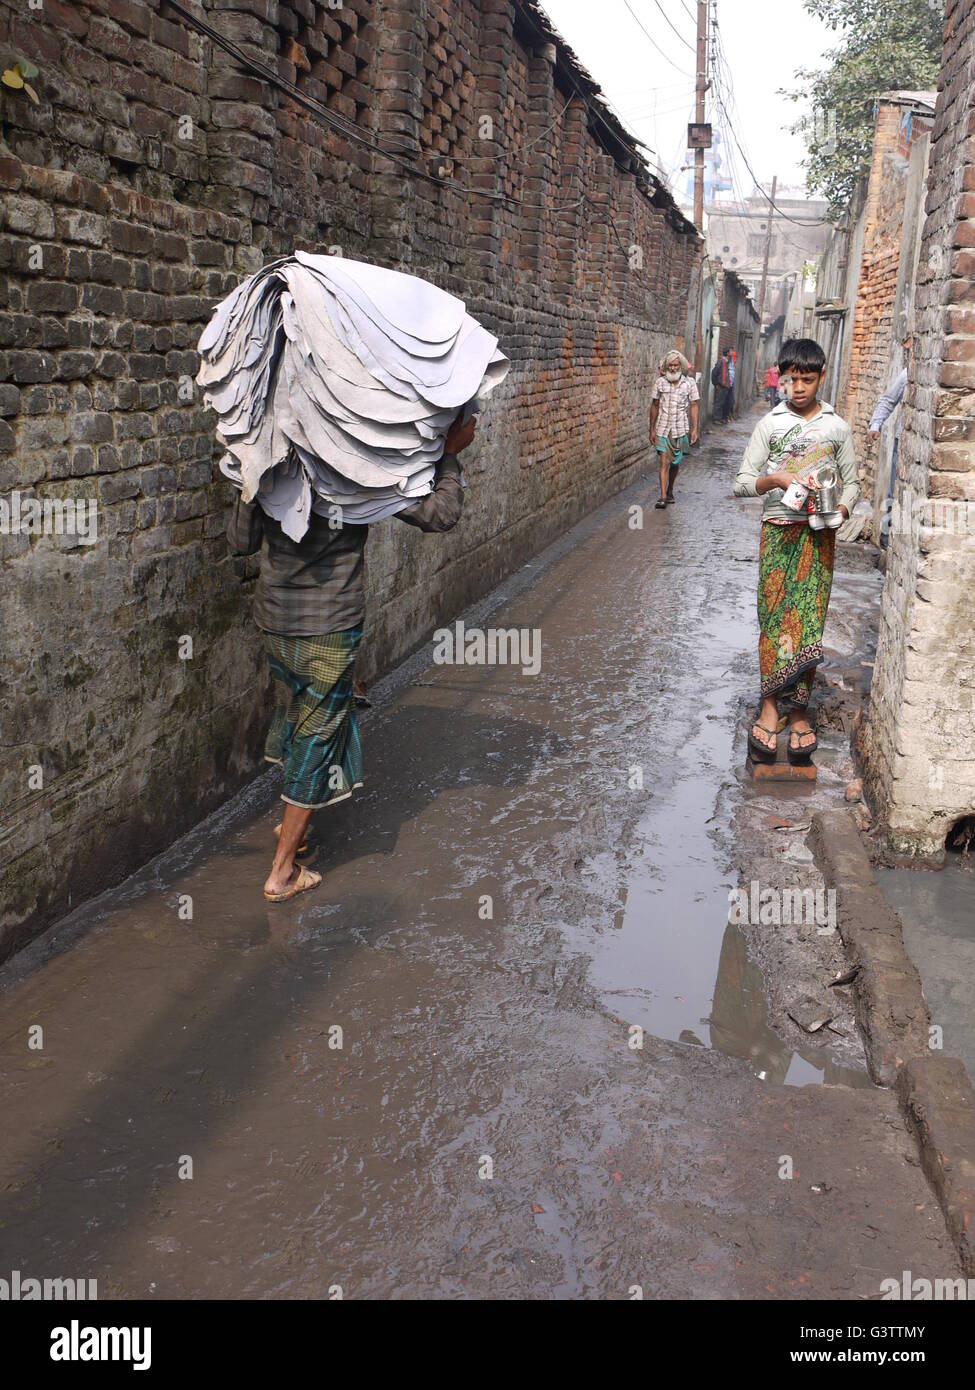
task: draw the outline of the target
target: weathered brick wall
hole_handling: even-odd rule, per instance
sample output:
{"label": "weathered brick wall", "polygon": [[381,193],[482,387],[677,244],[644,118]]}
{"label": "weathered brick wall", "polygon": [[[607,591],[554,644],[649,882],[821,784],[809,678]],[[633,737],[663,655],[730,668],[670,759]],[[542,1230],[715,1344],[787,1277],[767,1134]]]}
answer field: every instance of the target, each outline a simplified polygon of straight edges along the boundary
{"label": "weathered brick wall", "polygon": [[859,279],[854,310],[845,392],[836,407],[851,426],[865,498],[872,499],[877,452],[868,443],[868,424],[878,398],[888,386],[894,335],[895,300],[908,182],[910,144],[925,132],[926,122],[911,115],[910,107],[891,99],[878,102],[872,156],[863,215],[863,238]]}
{"label": "weathered brick wall", "polygon": [[975,0],[949,0],[944,54],[930,158],[925,221],[915,298],[916,330],[910,368],[877,655],[866,744],[869,789],[894,849],[921,855],[939,856],[952,823],[975,811],[975,622],[971,598],[975,585],[975,84]]}
{"label": "weathered brick wall", "polygon": [[[363,671],[366,677],[402,657],[432,630],[633,476],[647,458],[648,383],[658,354],[684,339],[689,285],[699,262],[699,240],[593,96],[593,86],[531,5],[512,1],[231,0],[190,10],[297,91],[243,67],[163,0],[45,0],[41,9],[0,0],[0,39],[6,63],[20,55],[37,63],[37,107],[23,93],[0,88],[0,179],[5,193],[0,251],[6,314],[0,321],[0,494],[98,498],[98,543],[85,547],[66,537],[0,536],[0,620],[5,656],[0,714],[0,951],[8,950],[82,898],[122,877],[241,785],[258,765],[265,681],[249,610],[255,562],[229,558],[223,537],[230,492],[216,472],[212,419],[196,398],[194,345],[215,301],[267,257],[300,247],[329,248],[422,273],[460,296],[500,337],[514,369],[485,416],[472,457],[464,520],[448,538],[426,538],[394,522],[375,528],[368,550],[369,616]],[[423,180],[352,137],[396,146],[407,166],[451,173],[460,190]],[[311,100],[347,126],[339,132],[301,103]],[[179,640],[193,637],[192,658],[180,659]]]}

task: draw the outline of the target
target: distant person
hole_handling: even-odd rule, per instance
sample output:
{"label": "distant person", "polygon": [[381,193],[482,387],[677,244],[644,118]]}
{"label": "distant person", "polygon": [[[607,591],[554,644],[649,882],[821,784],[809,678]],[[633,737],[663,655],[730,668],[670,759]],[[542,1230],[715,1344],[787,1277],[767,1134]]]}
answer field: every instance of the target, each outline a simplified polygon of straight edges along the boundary
{"label": "distant person", "polygon": [[714,390],[714,419],[721,423],[726,423],[728,416],[728,404],[731,388],[731,378],[729,366],[729,350],[725,348],[711,373],[711,379]]}
{"label": "distant person", "polygon": [[660,499],[654,504],[657,510],[675,502],[674,487],[683,456],[698,439],[699,411],[699,392],[688,361],[679,351],[673,350],[661,358],[653,389],[650,416],[650,434],[659,458]]}
{"label": "distant person", "polygon": [[777,363],[773,363],[766,369],[764,383],[766,398],[770,410],[777,404],[778,398],[779,376],[779,368]]}
{"label": "distant person", "polygon": [[[886,420],[901,406],[907,383],[912,336],[908,335],[901,341],[905,356],[905,365],[876,403],[868,428],[868,441],[872,449],[876,443]],[[899,443],[903,421],[902,409],[897,422],[892,454],[890,478],[887,493],[885,523],[889,517],[895,484],[899,452]],[[885,549],[888,542],[888,528],[886,524],[882,527],[881,544]]]}
{"label": "distant person", "polygon": [[780,701],[787,707],[789,726],[788,757],[791,764],[808,762],[818,743],[807,717],[810,690],[818,664],[823,660],[822,638],[832,584],[836,531],[828,527],[817,531],[808,525],[808,513],[785,507],[782,496],[795,480],[814,479],[817,467],[831,462],[842,483],[839,512],[848,517],[861,492],[850,428],[828,403],[816,399],[825,377],[825,352],[813,339],[791,339],[782,346],[778,365],[791,379],[789,398],[775,406],[755,427],[734,484],[735,497],[764,496],[759,559],[758,603],[761,706],[748,734],[748,748],[756,762],[775,762]]}
{"label": "distant person", "polygon": [[735,388],[737,365],[737,353],[732,347],[728,354],[729,372],[729,391],[727,399],[726,420],[734,421],[735,399]]}

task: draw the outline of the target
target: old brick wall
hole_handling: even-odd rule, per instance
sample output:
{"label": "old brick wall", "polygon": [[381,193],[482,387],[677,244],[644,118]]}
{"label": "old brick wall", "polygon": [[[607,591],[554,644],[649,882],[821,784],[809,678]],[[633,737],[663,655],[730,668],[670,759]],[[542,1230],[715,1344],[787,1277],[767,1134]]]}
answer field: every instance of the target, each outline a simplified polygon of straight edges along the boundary
{"label": "old brick wall", "polygon": [[861,258],[844,390],[836,408],[851,425],[865,498],[873,499],[876,450],[868,446],[868,424],[877,400],[888,386],[894,342],[895,301],[908,185],[910,145],[926,135],[931,123],[914,113],[905,101],[883,99],[878,103],[870,170],[863,213]]}
{"label": "old brick wall", "polygon": [[[428,538],[394,522],[375,528],[368,548],[369,614],[363,669],[367,677],[407,654],[433,629],[634,476],[647,457],[648,384],[658,354],[683,340],[700,242],[597,99],[591,82],[532,5],[513,1],[231,0],[187,7],[261,67],[252,72],[164,0],[45,0],[41,10],[0,0],[0,39],[6,63],[21,55],[38,65],[36,107],[23,92],[0,89],[1,272],[7,312],[0,322],[0,491],[98,499],[98,543],[85,547],[66,537],[0,536],[0,619],[5,657],[0,705],[0,953],[147,859],[243,783],[258,765],[266,685],[249,611],[255,561],[229,558],[223,537],[230,492],[216,472],[212,418],[198,405],[194,345],[215,301],[272,254],[328,248],[422,273],[457,294],[498,334],[514,368],[484,418],[471,459],[465,517],[451,536]],[[452,177],[457,189],[416,176],[419,168]],[[377,139],[408,168],[370,149]]]}
{"label": "old brick wall", "polygon": [[971,598],[975,583],[975,0],[949,0],[936,117],[930,153],[925,222],[915,295],[915,337],[907,390],[877,655],[866,744],[869,790],[894,849],[910,854],[939,856],[952,823],[975,811],[975,623]]}

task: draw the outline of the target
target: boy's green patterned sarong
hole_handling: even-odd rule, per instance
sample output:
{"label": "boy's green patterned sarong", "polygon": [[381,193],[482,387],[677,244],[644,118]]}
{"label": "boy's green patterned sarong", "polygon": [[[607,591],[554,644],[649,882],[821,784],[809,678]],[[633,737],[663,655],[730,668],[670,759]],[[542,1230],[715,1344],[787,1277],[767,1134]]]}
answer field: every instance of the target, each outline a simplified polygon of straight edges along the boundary
{"label": "boy's green patterned sarong", "polygon": [[356,653],[363,632],[360,626],[315,637],[293,637],[263,633],[274,685],[275,709],[265,746],[265,759],[283,767],[285,776],[282,799],[290,804],[313,810],[346,798],[362,783],[362,755],[354,710],[353,677]]}
{"label": "boy's green patterned sarong", "polygon": [[816,532],[804,523],[780,525],[765,522],[761,528],[758,595],[759,647],[762,698],[776,697],[792,708],[806,709],[815,668],[823,659],[822,638],[832,583],[836,533],[828,528]]}

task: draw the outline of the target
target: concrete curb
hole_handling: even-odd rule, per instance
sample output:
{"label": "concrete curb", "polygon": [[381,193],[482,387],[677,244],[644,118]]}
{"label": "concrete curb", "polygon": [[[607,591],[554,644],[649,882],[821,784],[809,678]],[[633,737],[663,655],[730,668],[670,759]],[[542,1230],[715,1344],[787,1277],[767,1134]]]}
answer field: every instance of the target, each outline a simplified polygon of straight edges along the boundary
{"label": "concrete curb", "polygon": [[809,840],[828,887],[836,889],[837,926],[854,965],[860,967],[855,984],[859,1006],[858,1015],[871,1077],[879,1086],[892,1087],[905,1060],[928,1056],[930,1016],[923,995],[919,974],[905,951],[901,922],[882,894],[850,809],[814,813]]}
{"label": "concrete curb", "polygon": [[937,1197],[967,1277],[975,1277],[975,1090],[960,1059],[932,1054],[929,1048],[929,1015],[917,970],[906,953],[900,920],[883,895],[849,808],[813,814],[810,842],[828,885],[837,889],[837,926],[854,964],[860,967],[856,982],[859,1026],[864,1039],[870,1075],[877,1084],[895,1087],[905,1118],[917,1137],[922,1167]]}
{"label": "concrete curb", "polygon": [[918,1139],[923,1170],[937,1195],[951,1236],[959,1253],[966,1276],[975,1278],[975,1094],[962,1062],[954,1057],[929,1056],[907,1061],[898,1075],[897,1092],[908,1120]]}

